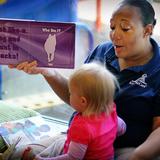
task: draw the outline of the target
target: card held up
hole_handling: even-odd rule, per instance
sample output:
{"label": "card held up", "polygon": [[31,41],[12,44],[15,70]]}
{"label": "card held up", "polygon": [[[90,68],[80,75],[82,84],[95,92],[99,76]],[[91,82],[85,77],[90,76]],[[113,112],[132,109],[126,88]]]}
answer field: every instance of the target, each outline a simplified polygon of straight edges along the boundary
{"label": "card held up", "polygon": [[25,61],[31,62],[35,60],[38,62],[38,67],[43,67],[64,68],[74,68],[75,48],[75,23],[48,22],[44,22],[40,21],[41,22],[26,20],[3,19],[0,19],[0,64],[3,65],[14,64],[18,64]]}

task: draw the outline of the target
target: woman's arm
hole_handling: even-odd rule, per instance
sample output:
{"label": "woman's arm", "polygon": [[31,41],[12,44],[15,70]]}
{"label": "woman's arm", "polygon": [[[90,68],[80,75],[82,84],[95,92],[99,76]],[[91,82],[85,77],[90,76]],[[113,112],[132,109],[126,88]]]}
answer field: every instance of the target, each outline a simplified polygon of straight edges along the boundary
{"label": "woman's arm", "polygon": [[64,77],[55,70],[53,71],[55,72],[45,75],[44,73],[43,75],[46,80],[53,90],[62,100],[68,104],[69,104],[69,94],[68,83],[68,79]]}
{"label": "woman's arm", "polygon": [[34,61],[30,63],[29,62],[25,62],[21,63],[16,66],[12,65],[9,65],[9,68],[15,68],[19,70],[21,70],[29,74],[39,74],[43,75],[46,80],[49,84],[55,93],[64,101],[69,104],[69,97],[68,82],[67,78],[64,77],[60,74],[54,69],[53,68],[51,72],[51,69],[45,68],[39,68],[37,67],[37,63],[38,62]]}
{"label": "woman's arm", "polygon": [[158,156],[160,156],[160,122],[159,124],[160,120],[160,117],[155,117],[154,120],[153,126],[154,130],[153,131],[149,136],[144,143],[142,143],[139,147],[138,146],[135,150],[131,156],[130,156],[129,160],[152,160]]}

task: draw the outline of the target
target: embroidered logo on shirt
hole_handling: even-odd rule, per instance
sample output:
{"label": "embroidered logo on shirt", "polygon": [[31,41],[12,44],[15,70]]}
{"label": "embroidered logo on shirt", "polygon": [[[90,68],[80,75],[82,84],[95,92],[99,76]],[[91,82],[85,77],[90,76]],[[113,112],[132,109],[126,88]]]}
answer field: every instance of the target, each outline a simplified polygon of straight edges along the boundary
{"label": "embroidered logo on shirt", "polygon": [[144,88],[148,87],[147,86],[147,82],[146,84],[145,79],[147,78],[147,74],[143,74],[141,77],[136,80],[133,80],[129,82],[129,84],[134,85],[138,85]]}

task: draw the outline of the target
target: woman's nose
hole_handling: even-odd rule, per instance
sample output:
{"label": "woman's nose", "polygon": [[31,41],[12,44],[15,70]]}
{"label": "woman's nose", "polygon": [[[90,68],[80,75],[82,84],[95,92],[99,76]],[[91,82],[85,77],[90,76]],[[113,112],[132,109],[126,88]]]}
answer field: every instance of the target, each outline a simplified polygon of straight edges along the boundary
{"label": "woman's nose", "polygon": [[113,30],[112,32],[111,30],[111,39],[114,40],[120,40],[122,36],[121,37],[121,33],[117,30]]}

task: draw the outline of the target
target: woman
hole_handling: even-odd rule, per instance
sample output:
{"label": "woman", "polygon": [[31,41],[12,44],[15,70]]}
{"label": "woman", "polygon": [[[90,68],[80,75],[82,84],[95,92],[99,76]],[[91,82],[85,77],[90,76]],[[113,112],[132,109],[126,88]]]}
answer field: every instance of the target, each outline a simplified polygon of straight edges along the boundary
{"label": "woman", "polygon": [[[130,159],[128,160],[142,160],[153,159],[160,155],[160,144],[158,143],[160,134],[160,82],[160,65],[159,61],[160,57],[160,51],[158,45],[151,37],[155,23],[156,23],[154,10],[147,0],[123,0],[113,14],[110,21],[110,29],[111,27],[110,35],[111,41],[100,45],[88,56],[86,63],[96,60],[106,64],[106,67],[117,76],[121,89],[116,94],[115,99],[118,115],[127,123],[127,129],[125,134],[117,139],[115,143],[117,160],[123,159],[122,160]],[[41,73],[45,78],[55,92],[67,103],[69,103],[69,93],[67,85],[68,81],[57,72],[51,73],[44,69],[36,68],[36,62],[28,63],[27,61],[16,66],[16,68],[31,74],[37,73]],[[14,66],[10,66],[11,68],[15,68]]]}

